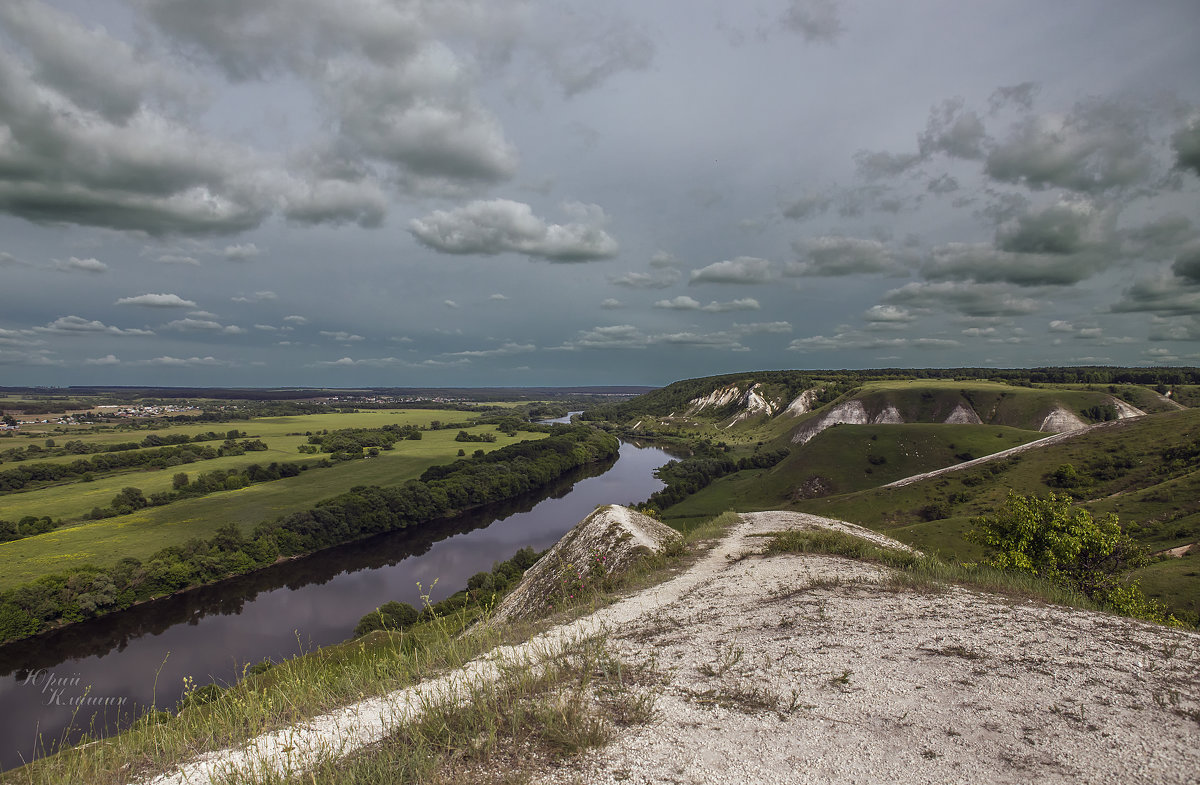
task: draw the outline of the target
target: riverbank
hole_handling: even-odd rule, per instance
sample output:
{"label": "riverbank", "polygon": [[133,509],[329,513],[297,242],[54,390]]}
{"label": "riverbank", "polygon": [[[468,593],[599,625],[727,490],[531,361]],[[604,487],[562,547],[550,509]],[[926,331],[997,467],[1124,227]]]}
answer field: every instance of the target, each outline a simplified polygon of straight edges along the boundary
{"label": "riverbank", "polygon": [[171,595],[188,588],[209,584],[274,565],[281,557],[300,556],[376,534],[419,525],[528,492],[577,467],[616,456],[619,449],[618,439],[588,427],[564,427],[542,440],[512,444],[492,452],[429,468],[420,478],[397,487],[360,487],[317,504],[314,508],[260,524],[248,537],[234,525],[222,527],[210,540],[191,540],[183,547],[169,547],[154,554],[146,563],[127,557],[108,569],[87,565],[0,593],[0,644],[75,622],[127,609],[137,602]]}

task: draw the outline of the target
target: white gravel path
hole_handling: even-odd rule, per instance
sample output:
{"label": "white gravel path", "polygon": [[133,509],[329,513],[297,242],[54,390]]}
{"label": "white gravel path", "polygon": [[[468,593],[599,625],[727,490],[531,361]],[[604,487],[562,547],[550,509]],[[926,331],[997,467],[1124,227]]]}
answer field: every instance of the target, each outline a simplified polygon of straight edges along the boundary
{"label": "white gravel path", "polygon": [[[1196,783],[1200,778],[1200,636],[1107,615],[1012,601],[956,588],[932,595],[880,584],[887,571],[860,562],[819,555],[755,557],[726,565],[679,599],[610,639],[610,649],[628,661],[656,660],[664,675],[655,723],[625,731],[613,744],[534,779],[546,783],[1122,783]],[[747,533],[823,523],[813,516],[768,512],[742,515],[745,523],[729,540],[742,540]]]}

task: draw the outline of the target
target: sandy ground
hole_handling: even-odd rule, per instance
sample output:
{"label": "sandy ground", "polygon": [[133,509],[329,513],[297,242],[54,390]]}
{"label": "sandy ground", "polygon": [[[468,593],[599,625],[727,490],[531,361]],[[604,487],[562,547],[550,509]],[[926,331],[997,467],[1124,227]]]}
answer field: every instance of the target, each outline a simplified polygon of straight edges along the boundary
{"label": "sandy ground", "polygon": [[851,560],[817,555],[757,556],[765,532],[816,526],[844,529],[886,544],[887,538],[856,526],[803,513],[751,513],[693,567],[667,582],[471,665],[468,670],[255,740],[246,749],[216,753],[155,781],[159,783],[208,782],[220,769],[247,767],[300,770],[311,756],[334,749],[346,753],[379,739],[387,727],[418,710],[421,699],[453,699],[470,679],[493,678],[503,658],[531,656],[605,630],[613,652],[628,662],[653,664],[659,677],[646,688],[656,693],[656,718],[651,724],[624,730],[612,745],[534,776],[545,783],[779,783],[1073,782],[1200,783],[1200,636],[1100,614],[1015,602],[955,588],[931,594],[896,588],[880,568]]}

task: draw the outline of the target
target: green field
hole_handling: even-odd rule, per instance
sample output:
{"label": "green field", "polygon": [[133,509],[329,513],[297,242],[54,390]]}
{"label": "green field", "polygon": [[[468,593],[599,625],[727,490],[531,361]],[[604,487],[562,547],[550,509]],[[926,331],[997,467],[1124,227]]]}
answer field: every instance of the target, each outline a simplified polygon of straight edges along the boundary
{"label": "green field", "polygon": [[[262,439],[268,446],[268,450],[206,460],[164,469],[134,469],[106,475],[88,483],[76,481],[0,496],[0,519],[17,520],[26,515],[49,516],[55,519],[77,520],[95,507],[105,507],[123,487],[138,487],[148,497],[153,493],[171,491],[173,474],[184,471],[190,475],[216,470],[242,469],[252,464],[266,465],[272,462],[315,463],[329,456],[302,454],[296,449],[308,441],[304,433],[345,428],[377,428],[390,424],[428,426],[432,421],[461,422],[468,419],[462,412],[429,410],[389,410],[342,414],[326,414],[307,417],[275,417],[232,423],[193,425],[72,437],[88,443],[115,443],[141,441],[150,433],[195,435],[212,431],[223,434],[234,428],[249,435],[238,438]],[[397,443],[396,450],[406,454],[440,456],[445,454],[444,440],[453,440],[456,430],[425,431],[423,440]],[[88,456],[70,455],[44,460],[49,463],[69,463]],[[17,461],[0,464],[0,471],[21,466]],[[214,448],[222,443],[217,441],[199,443]],[[495,426],[485,426],[484,431],[493,432]],[[44,459],[31,459],[28,463],[41,463]],[[458,444],[451,455],[466,444]],[[55,439],[60,443],[68,439]]]}
{"label": "green field", "polygon": [[[427,467],[453,461],[461,448],[469,454],[478,449],[488,452],[518,441],[541,438],[543,434],[523,432],[509,438],[490,425],[463,429],[471,433],[493,433],[498,440],[490,443],[456,443],[457,429],[425,431],[421,440],[403,440],[377,457],[338,463],[328,468],[314,468],[298,476],[143,509],[128,515],[70,525],[40,535],[0,544],[0,590],[83,564],[110,565],[127,555],[143,559],[161,548],[181,544],[194,537],[208,538],[223,524],[234,523],[247,532],[261,522],[306,508],[358,485],[393,485],[418,477]],[[200,462],[170,469],[129,473],[93,483],[74,483],[0,498],[0,517],[11,518],[22,515],[13,501],[43,510],[58,504],[61,509],[85,511],[108,502],[121,487],[138,486],[147,494],[169,488],[173,474],[179,471],[195,472],[281,460],[321,459],[296,453],[273,450]],[[357,415],[319,415],[321,427],[378,427],[391,422],[425,424],[432,420],[465,421],[464,413],[417,410],[407,420],[399,413],[368,412],[374,417],[361,418]],[[249,421],[236,426],[253,435],[261,435],[270,446],[292,439],[296,445],[304,442],[306,437],[283,437],[278,434],[299,430],[319,430],[310,418],[290,417]],[[199,427],[199,433],[220,428]]]}

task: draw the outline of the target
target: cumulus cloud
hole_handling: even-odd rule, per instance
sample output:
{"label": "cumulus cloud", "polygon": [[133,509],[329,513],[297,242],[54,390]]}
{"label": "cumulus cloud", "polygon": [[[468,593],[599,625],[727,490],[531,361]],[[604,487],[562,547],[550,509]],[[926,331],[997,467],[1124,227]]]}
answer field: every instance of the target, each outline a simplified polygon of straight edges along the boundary
{"label": "cumulus cloud", "polygon": [[244,262],[259,256],[263,252],[253,243],[227,245],[221,252],[225,259],[238,262]]}
{"label": "cumulus cloud", "polygon": [[411,366],[412,364],[395,357],[367,358],[356,359],[346,356],[333,361],[318,361],[312,365],[319,367],[378,367]]}
{"label": "cumulus cloud", "polygon": [[167,308],[182,307],[193,308],[197,307],[194,301],[183,299],[177,295],[164,293],[158,294],[147,294],[121,298],[116,301],[116,305],[135,305],[160,308]]}
{"label": "cumulus cloud", "polygon": [[1122,189],[1147,181],[1154,171],[1155,165],[1149,146],[1149,135],[1145,113],[1135,107],[1115,101],[1091,99],[1079,103],[1065,115],[1046,114],[1022,118],[1006,138],[996,143],[986,157],[985,172],[994,179],[1003,182],[1023,184],[1034,189],[1057,187],[1088,194],[1098,194],[1115,189]]}
{"label": "cumulus cloud", "polygon": [[1185,280],[1190,284],[1200,284],[1200,242],[1183,249],[1177,257],[1171,268],[1175,275]]}
{"label": "cumulus cloud", "polygon": [[775,321],[771,322],[739,323],[735,322],[730,329],[735,334],[741,336],[746,336],[758,334],[780,334],[792,332],[793,328],[788,321]]}
{"label": "cumulus cloud", "polygon": [[278,299],[278,295],[275,292],[268,290],[254,292],[251,296],[241,295],[232,297],[230,301],[241,303],[254,303]]}
{"label": "cumulus cloud", "polygon": [[679,270],[672,268],[666,268],[656,273],[646,273],[633,271],[608,279],[612,285],[633,289],[658,289],[667,288],[679,282],[683,275]]}
{"label": "cumulus cloud", "polygon": [[174,367],[195,367],[226,366],[233,365],[228,361],[220,360],[210,355],[210,356],[201,357],[193,356],[189,358],[179,358],[171,356],[161,356],[152,359],[146,362],[151,365]]}
{"label": "cumulus cloud", "polygon": [[110,353],[102,357],[85,359],[84,362],[85,365],[101,366],[107,366],[116,365],[121,363],[120,359]]}
{"label": "cumulus cloud", "polygon": [[759,310],[761,306],[754,298],[741,298],[725,302],[712,301],[706,305],[688,296],[682,295],[669,300],[661,300],[654,303],[655,308],[674,310],[695,310],[714,313],[751,310]]}
{"label": "cumulus cloud", "polygon": [[450,356],[476,358],[498,357],[533,352],[537,350],[537,346],[533,344],[521,344],[514,342],[507,342],[494,349],[480,350],[468,350],[449,353]]}
{"label": "cumulus cloud", "polygon": [[492,293],[488,299],[492,301],[506,301],[510,299],[507,296],[501,293]]}
{"label": "cumulus cloud", "polygon": [[868,309],[863,315],[864,320],[868,323],[868,329],[904,329],[917,318],[907,310],[901,307],[893,305],[875,305]]}
{"label": "cumulus cloud", "polygon": [[707,333],[689,331],[658,333],[647,333],[632,325],[617,325],[596,327],[579,333],[576,338],[554,348],[558,350],[633,349],[640,350],[653,347],[692,348],[715,350],[746,351],[747,347],[740,343],[740,338],[754,334],[787,332],[792,328],[785,322],[775,322],[744,325],[735,324],[732,330]]}
{"label": "cumulus cloud", "polygon": [[622,303],[618,300],[613,298],[607,298],[601,302],[600,307],[606,310],[615,310],[624,307]]}
{"label": "cumulus cloud", "polygon": [[309,320],[305,317],[300,315],[287,315],[282,320],[290,324],[298,326],[307,324]]}
{"label": "cumulus cloud", "polygon": [[153,331],[142,329],[132,328],[124,329],[107,325],[97,320],[88,320],[82,317],[72,315],[59,318],[43,327],[34,327],[33,331],[63,335],[80,334],[101,334],[117,336],[145,336],[154,335]]}
{"label": "cumulus cloud", "polygon": [[928,311],[942,311],[951,310],[973,317],[1017,316],[1037,312],[1039,304],[1036,300],[1015,294],[1005,285],[994,283],[985,284],[955,281],[931,282],[924,281],[910,283],[886,293],[883,298],[885,304],[896,304]]}
{"label": "cumulus cloud", "polygon": [[323,330],[319,333],[336,341],[345,342],[355,342],[365,340],[363,336],[343,331],[325,331]]}
{"label": "cumulus cloud", "polygon": [[774,278],[774,271],[770,262],[764,259],[753,257],[738,257],[732,260],[717,262],[691,272],[689,284],[706,283],[759,284],[768,282]]}
{"label": "cumulus cloud", "polygon": [[520,253],[554,262],[583,262],[611,257],[617,253],[618,244],[603,228],[607,219],[602,209],[595,205],[569,204],[564,208],[578,220],[565,224],[549,224],[535,215],[528,204],[504,199],[471,202],[464,206],[450,210],[440,210],[410,222],[410,232],[424,245],[440,252],[458,254],[494,255],[507,252]]}
{"label": "cumulus cloud", "polygon": [[680,259],[674,255],[668,252],[660,250],[653,254],[649,261],[649,266],[656,269],[673,268],[679,267],[682,263]]}
{"label": "cumulus cloud", "polygon": [[109,121],[118,122],[130,118],[149,98],[167,103],[185,103],[188,97],[185,80],[170,68],[149,59],[146,53],[108,35],[103,28],[89,29],[73,17],[45,3],[28,0],[10,0],[0,6],[0,19],[12,34],[12,40],[28,53],[32,65],[31,74],[41,83],[57,91],[82,108],[95,112]]}
{"label": "cumulus cloud", "polygon": [[241,334],[245,332],[243,328],[233,325],[226,326],[208,319],[188,318],[174,320],[164,325],[164,329],[186,332],[203,332],[225,334]]}
{"label": "cumulus cloud", "polygon": [[162,254],[156,258],[157,263],[176,265],[200,266],[200,261],[193,256],[178,254]]}
{"label": "cumulus cloud", "polygon": [[698,310],[701,306],[700,302],[688,296],[679,296],[670,300],[660,300],[654,303],[655,308],[674,310]]}
{"label": "cumulus cloud", "polygon": [[83,272],[95,274],[105,273],[109,269],[108,265],[94,258],[81,259],[73,256],[65,261],[56,261],[55,264],[56,269],[67,272]]}
{"label": "cumulus cloud", "polygon": [[814,239],[796,242],[792,245],[802,256],[801,260],[786,267],[785,274],[796,276],[840,276],[871,273],[894,272],[898,267],[887,247],[882,243],[876,240],[839,236],[823,236]]}

